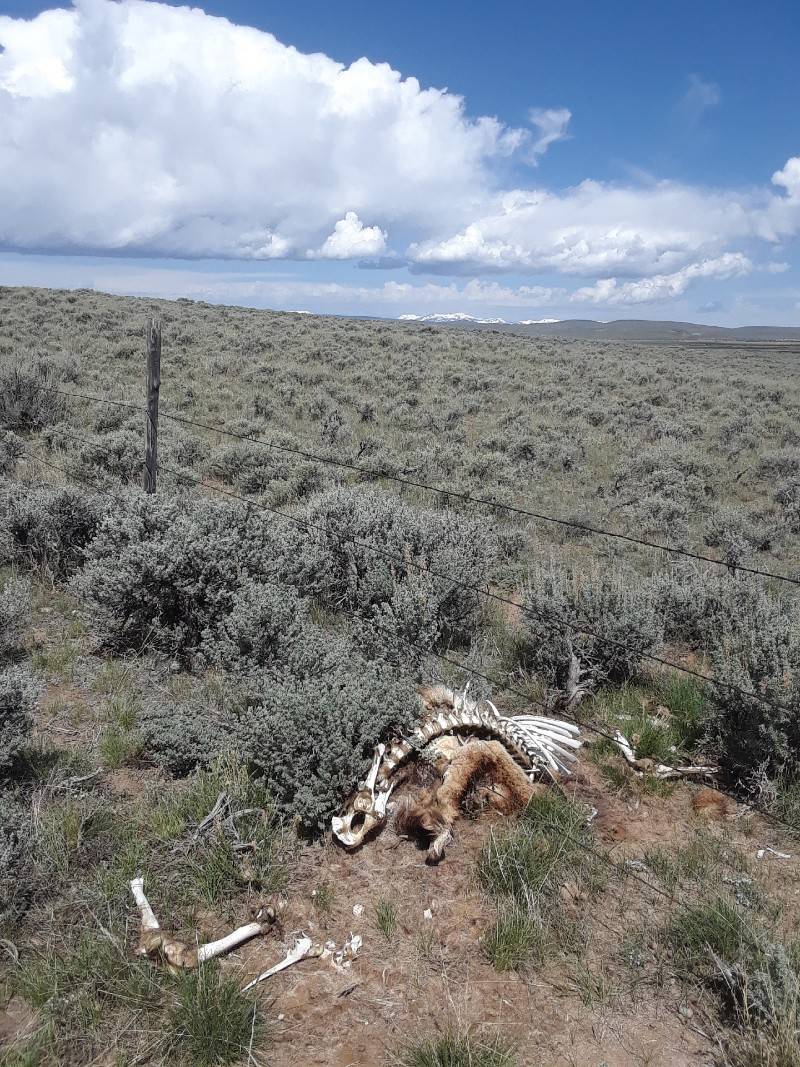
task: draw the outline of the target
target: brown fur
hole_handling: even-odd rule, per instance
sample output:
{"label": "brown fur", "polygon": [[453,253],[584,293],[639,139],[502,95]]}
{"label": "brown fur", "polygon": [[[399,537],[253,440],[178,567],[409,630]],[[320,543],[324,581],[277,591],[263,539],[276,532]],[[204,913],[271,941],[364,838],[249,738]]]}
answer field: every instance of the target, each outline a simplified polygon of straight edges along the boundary
{"label": "brown fur", "polygon": [[724,819],[729,814],[730,808],[728,799],[722,792],[709,788],[704,788],[695,793],[691,802],[694,813],[699,817],[712,821]]}
{"label": "brown fur", "polygon": [[429,851],[430,858],[437,860],[441,858],[452,827],[459,815],[463,801],[476,786],[485,786],[487,802],[498,811],[508,814],[524,806],[536,790],[524,773],[500,743],[493,741],[473,741],[463,746],[454,756],[440,784],[425,787],[413,798],[406,798],[395,817],[395,827],[398,833],[408,836],[429,836],[435,838]]}

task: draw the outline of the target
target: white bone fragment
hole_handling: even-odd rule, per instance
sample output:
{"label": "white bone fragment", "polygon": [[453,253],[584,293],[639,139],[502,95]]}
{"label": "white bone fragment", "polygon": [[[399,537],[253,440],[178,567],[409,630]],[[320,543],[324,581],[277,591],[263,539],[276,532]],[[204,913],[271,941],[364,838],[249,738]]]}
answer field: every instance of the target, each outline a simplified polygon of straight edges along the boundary
{"label": "white bone fragment", "polygon": [[202,963],[208,960],[229,952],[234,948],[246,941],[261,934],[264,928],[259,922],[252,922],[237,929],[217,940],[199,947],[197,954],[198,963]]}
{"label": "white bone fragment", "polygon": [[382,759],[386,749],[385,744],[379,744],[376,748],[372,764],[365,782],[365,787],[374,793],[375,786],[380,765]]}
{"label": "white bone fragment", "polygon": [[426,920],[432,920],[433,916],[432,910],[429,908],[423,912],[423,918]]}
{"label": "white bone fragment", "polygon": [[614,736],[614,742],[620,750],[623,756],[628,763],[635,767],[637,762],[634,752],[630,744],[624,735],[618,729]]}
{"label": "white bone fragment", "polygon": [[353,960],[355,959],[363,944],[363,938],[358,934],[351,933],[341,949],[335,953],[332,962],[333,965],[337,970],[342,971],[349,969]]}
{"label": "white bone fragment", "polygon": [[137,954],[150,957],[161,956],[171,967],[192,968],[208,960],[227,953],[240,944],[263,933],[269,924],[255,921],[237,929],[217,940],[195,948],[163,932],[143,890],[143,876],[138,876],[130,881],[130,888],[141,917],[141,937]]}
{"label": "white bone fragment", "polygon": [[756,854],[758,859],[763,859],[766,854],[770,854],[780,859],[790,859],[791,855],[774,849],[769,846],[765,848],[759,849]]}
{"label": "white bone fragment", "polygon": [[363,904],[354,904],[352,911],[354,917],[359,918],[363,915],[365,909]]}
{"label": "white bone fragment", "polygon": [[312,947],[312,939],[306,936],[296,939],[294,948],[288,952],[285,958],[271,968],[261,974],[243,987],[241,992],[245,992],[259,983],[305,958],[310,955]]}
{"label": "white bone fragment", "polygon": [[130,883],[130,887],[141,916],[141,924],[143,930],[159,930],[160,926],[144,893],[143,888],[144,881],[142,876],[137,876]]}

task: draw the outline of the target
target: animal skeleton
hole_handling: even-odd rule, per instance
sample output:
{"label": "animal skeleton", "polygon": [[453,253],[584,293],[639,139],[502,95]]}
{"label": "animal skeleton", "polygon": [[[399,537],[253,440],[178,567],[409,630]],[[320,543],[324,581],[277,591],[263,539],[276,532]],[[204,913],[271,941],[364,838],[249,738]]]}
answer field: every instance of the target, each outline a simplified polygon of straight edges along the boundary
{"label": "animal skeleton", "polygon": [[442,685],[421,691],[426,717],[408,738],[377,745],[370,770],[342,816],[335,816],[332,821],[332,830],[337,839],[348,848],[358,847],[370,833],[385,823],[389,798],[397,782],[393,779],[394,773],[415,754],[421,753],[440,737],[465,732],[498,740],[531,780],[544,772],[554,778],[559,774],[568,774],[581,743],[578,726],[557,719],[531,715],[504,717],[489,700],[478,702],[468,696],[468,687],[459,695]]}

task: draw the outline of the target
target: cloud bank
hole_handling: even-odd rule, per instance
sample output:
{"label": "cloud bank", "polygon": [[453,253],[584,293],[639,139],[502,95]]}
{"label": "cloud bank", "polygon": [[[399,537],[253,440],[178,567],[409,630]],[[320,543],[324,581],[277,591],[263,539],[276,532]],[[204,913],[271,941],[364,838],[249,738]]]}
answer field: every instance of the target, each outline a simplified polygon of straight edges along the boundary
{"label": "cloud bank", "polygon": [[[752,270],[762,247],[781,246],[800,233],[800,156],[791,158],[757,189],[709,189],[668,181],[621,185],[588,180],[558,191],[532,181],[544,153],[566,138],[571,115],[567,108],[531,108],[528,128],[514,128],[491,116],[470,117],[461,98],[364,58],[346,66],[322,54],[303,54],[265,32],[237,25],[194,8],[168,6],[146,0],[78,0],[72,8],[47,11],[30,20],[0,17],[0,245],[11,250],[270,260],[361,260],[373,266],[409,265],[414,272],[470,276],[507,272],[556,275],[589,283],[570,290],[526,285],[512,291],[556,293],[586,303],[619,306],[673,299],[699,278],[729,278]],[[719,103],[719,87],[696,78],[690,82],[686,106],[700,113]],[[502,187],[511,156],[526,179],[518,189]]]}

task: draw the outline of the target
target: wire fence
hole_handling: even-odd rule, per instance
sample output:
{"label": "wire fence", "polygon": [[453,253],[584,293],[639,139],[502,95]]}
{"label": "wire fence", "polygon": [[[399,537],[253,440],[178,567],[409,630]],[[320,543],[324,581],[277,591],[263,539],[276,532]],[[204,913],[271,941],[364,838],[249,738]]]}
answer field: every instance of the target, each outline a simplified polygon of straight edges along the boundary
{"label": "wire fence", "polygon": [[[551,714],[555,713],[553,706],[503,679],[485,672],[450,655],[414,642],[393,630],[381,626],[376,619],[352,615],[367,625],[377,634],[389,640],[399,642],[418,654],[432,658],[464,672],[468,677],[479,678],[496,689]],[[312,523],[193,476],[182,470],[159,463],[159,468],[175,477],[182,483],[188,482],[249,507],[264,511],[327,536],[330,532],[327,527]],[[559,716],[618,747],[616,736],[588,721],[559,709]],[[793,823],[782,819],[767,807],[751,803],[748,807],[775,825],[796,834],[799,828]],[[792,709],[773,702],[755,692],[731,685],[729,688],[748,698],[757,700],[776,711],[793,714]],[[668,667],[699,678],[705,685],[726,687],[722,683],[678,664],[661,660]],[[380,554],[403,567],[408,566],[408,559],[381,550]],[[113,499],[115,494],[109,489],[89,484],[94,491]],[[441,575],[420,565],[418,569],[431,575],[452,582],[452,576]],[[681,766],[661,760],[662,765],[679,774]],[[71,477],[70,471],[43,460],[49,466]],[[375,546],[353,539],[354,544],[372,550]],[[548,621],[567,625],[569,621],[548,617]],[[266,583],[288,590],[286,583],[270,582]],[[641,655],[641,650],[623,645],[629,651]],[[467,586],[477,592],[489,592],[476,586]],[[94,444],[87,438],[76,438]]]}
{"label": "wire fence", "polygon": [[[589,535],[606,537],[658,551],[724,568],[728,571],[766,578],[794,586],[800,586],[800,579],[770,571],[720,559],[677,546],[656,542],[600,527],[556,516],[491,499],[441,487],[393,473],[389,469],[373,468],[283,444],[268,441],[161,409],[158,416],[171,421],[242,441],[280,453],[291,454],[315,462],[359,473],[371,478],[432,492],[446,498],[580,531]],[[62,396],[109,404],[146,413],[144,405],[89,394],[60,390],[52,386],[39,387]]]}
{"label": "wire fence", "polygon": [[[529,605],[520,606],[518,602],[500,593],[433,568],[355,537],[340,538],[340,544],[350,544],[404,569],[411,569],[448,583],[454,588],[459,588],[524,613],[541,621],[566,628],[576,635],[590,636],[604,645],[677,671],[698,680],[755,701],[778,712],[791,715],[792,709],[753,690],[719,679],[711,679],[705,674],[685,665],[658,655],[642,646],[638,647],[602,634],[586,621],[569,619],[555,613],[538,610]],[[309,532],[330,536],[331,530],[327,527],[221,487],[161,462],[159,469],[203,488],[272,514]],[[63,435],[93,445],[89,439],[67,433]],[[651,639],[639,631],[634,631],[645,642]]]}

